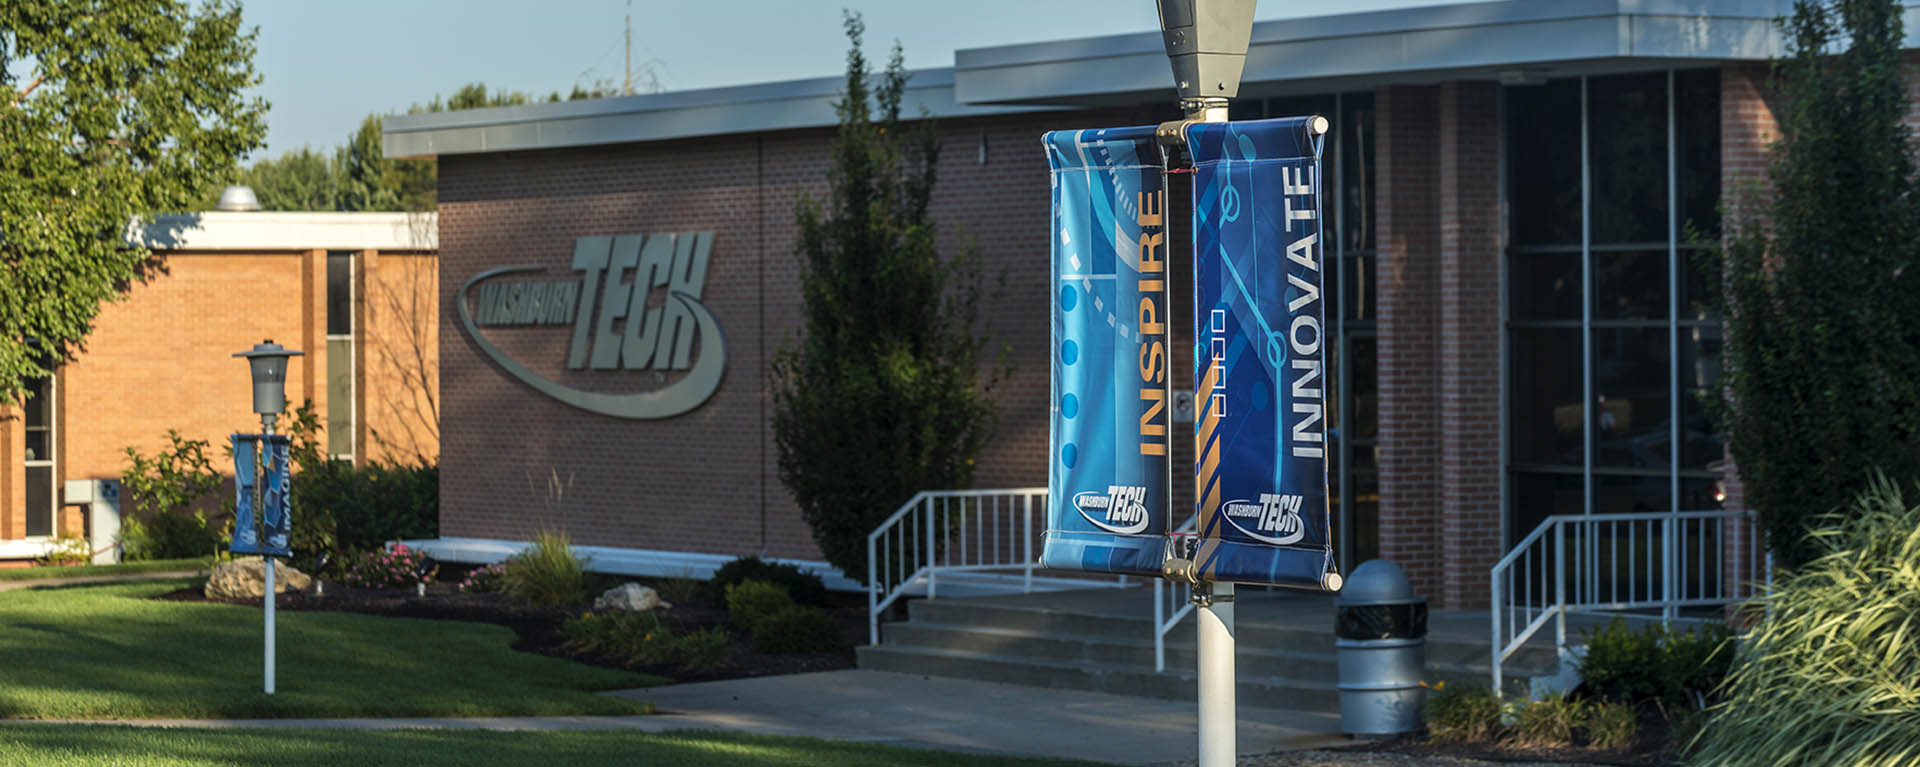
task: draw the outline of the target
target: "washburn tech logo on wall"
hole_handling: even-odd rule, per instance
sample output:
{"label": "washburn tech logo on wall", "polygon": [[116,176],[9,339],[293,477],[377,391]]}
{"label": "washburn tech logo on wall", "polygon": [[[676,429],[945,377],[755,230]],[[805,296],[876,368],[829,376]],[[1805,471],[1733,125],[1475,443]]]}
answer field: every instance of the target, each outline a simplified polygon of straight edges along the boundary
{"label": "washburn tech logo on wall", "polygon": [[[462,328],[481,350],[513,377],[551,398],[590,412],[627,419],[664,419],[687,413],[705,402],[718,388],[724,372],[726,353],[722,330],[702,301],[714,233],[699,232],[578,237],[571,265],[576,277],[560,280],[503,280],[495,278],[545,272],[549,267],[534,265],[500,267],[479,273],[465,283],[455,298]],[[479,328],[498,326],[571,326],[565,365],[571,370],[630,371],[684,372],[676,380],[652,391],[613,393],[576,389],[545,378],[496,347]],[[648,306],[656,287],[664,293],[661,305]]]}
{"label": "washburn tech logo on wall", "polygon": [[1073,495],[1073,505],[1088,521],[1101,528],[1118,534],[1136,534],[1145,530],[1149,521],[1146,505],[1146,487],[1113,485],[1107,487],[1105,491],[1087,491]]}

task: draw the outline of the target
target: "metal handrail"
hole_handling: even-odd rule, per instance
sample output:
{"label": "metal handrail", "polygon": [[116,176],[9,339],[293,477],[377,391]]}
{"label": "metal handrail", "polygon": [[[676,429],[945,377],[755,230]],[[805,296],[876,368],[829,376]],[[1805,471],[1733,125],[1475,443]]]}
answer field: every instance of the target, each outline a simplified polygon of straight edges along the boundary
{"label": "metal handrail", "polygon": [[1542,522],[1491,568],[1492,681],[1496,694],[1502,691],[1504,663],[1550,622],[1555,624],[1556,649],[1561,659],[1567,658],[1567,614],[1659,609],[1662,622],[1678,620],[1681,607],[1729,606],[1757,595],[1757,582],[1771,582],[1771,557],[1753,513],[1744,509],[1708,511],[1555,515]]}
{"label": "metal handrail", "polygon": [[1036,498],[1040,520],[1044,526],[1047,487],[1031,488],[921,491],[869,533],[867,544],[867,581],[870,644],[879,645],[879,616],[884,609],[911,591],[923,590],[928,598],[936,597],[939,573],[1018,569],[1024,573],[1022,591],[1031,592],[1033,584]]}

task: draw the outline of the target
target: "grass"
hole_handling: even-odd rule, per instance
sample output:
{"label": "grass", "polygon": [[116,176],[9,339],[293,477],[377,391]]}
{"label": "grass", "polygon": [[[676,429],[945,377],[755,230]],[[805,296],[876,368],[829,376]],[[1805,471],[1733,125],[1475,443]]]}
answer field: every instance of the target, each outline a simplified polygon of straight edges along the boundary
{"label": "grass", "polygon": [[87,565],[56,567],[39,567],[0,569],[0,581],[19,581],[115,575],[128,575],[159,572],[200,571],[209,569],[208,558],[176,559],[140,561],[100,565]]}
{"label": "grass", "polygon": [[97,586],[77,586],[0,592],[0,717],[105,719],[575,715],[647,713],[645,705],[593,691],[649,686],[666,680],[514,651],[512,630],[492,624],[380,617],[347,613],[281,611],[278,615],[278,695],[262,693],[262,617],[258,608],[147,599],[195,582],[172,580]]}
{"label": "grass", "polygon": [[0,765],[48,766],[113,764],[128,767],[222,764],[333,767],[350,761],[355,767],[394,765],[455,764],[471,767],[536,764],[546,767],[575,765],[654,764],[687,767],[811,765],[838,767],[921,765],[929,767],[986,767],[993,765],[1064,767],[1094,763],[943,752],[805,738],[690,731],[659,733],[600,731],[505,732],[469,730],[405,730],[369,731],[272,729],[168,729],[38,724],[0,726]]}

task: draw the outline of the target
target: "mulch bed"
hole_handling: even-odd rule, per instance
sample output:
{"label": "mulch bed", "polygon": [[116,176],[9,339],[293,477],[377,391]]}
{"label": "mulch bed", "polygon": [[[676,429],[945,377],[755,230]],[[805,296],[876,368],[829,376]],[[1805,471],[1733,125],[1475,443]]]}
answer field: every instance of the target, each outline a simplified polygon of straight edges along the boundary
{"label": "mulch bed", "polygon": [[[716,626],[727,630],[733,638],[733,652],[720,668],[691,672],[672,666],[628,665],[610,657],[576,652],[566,647],[558,628],[567,619],[589,610],[585,605],[574,608],[530,608],[516,605],[503,594],[460,593],[455,586],[465,573],[454,565],[445,565],[423,598],[410,589],[357,589],[332,581],[325,582],[323,595],[295,592],[277,595],[277,610],[349,612],[383,616],[491,623],[509,628],[518,636],[512,649],[606,667],[625,669],[660,676],[686,683],[854,668],[854,645],[866,641],[866,605],[864,595],[829,592],[828,608],[842,634],[843,646],[832,652],[773,655],[756,653],[722,608],[703,592],[677,595],[679,602],[666,597],[671,591],[657,579],[607,577],[597,584],[594,593],[632,580],[657,589],[673,605],[658,614],[676,631],[694,631]],[[156,599],[187,602],[213,602],[258,607],[261,600],[207,599],[198,586],[158,595]]]}
{"label": "mulch bed", "polygon": [[1659,767],[1683,763],[1669,723],[1660,713],[1642,710],[1637,740],[1631,748],[1606,750],[1573,746],[1535,746],[1509,741],[1494,743],[1433,743],[1422,735],[1412,735],[1383,740],[1365,741],[1338,750],[1365,753],[1391,753],[1417,756],[1462,758],[1497,762],[1616,765],[1639,767]]}

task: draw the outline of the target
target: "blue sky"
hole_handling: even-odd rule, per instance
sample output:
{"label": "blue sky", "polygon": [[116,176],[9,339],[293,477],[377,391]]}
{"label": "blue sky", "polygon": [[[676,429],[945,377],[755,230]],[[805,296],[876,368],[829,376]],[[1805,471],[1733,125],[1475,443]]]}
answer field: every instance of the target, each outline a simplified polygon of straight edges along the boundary
{"label": "blue sky", "polygon": [[[254,0],[244,5],[247,22],[260,28],[256,65],[265,80],[258,93],[270,101],[268,148],[256,158],[308,145],[321,150],[340,144],[367,113],[394,113],[470,82],[540,94],[622,77],[625,0]],[[839,14],[847,6],[861,12],[866,20],[869,55],[879,60],[896,37],[903,44],[909,68],[951,66],[954,49],[1157,30],[1153,0],[679,0],[633,0],[633,69],[652,73],[666,91],[833,75],[842,71],[845,49]],[[1255,15],[1262,20],[1432,4],[1438,0],[1264,0]],[[636,76],[637,90],[649,81]]]}

